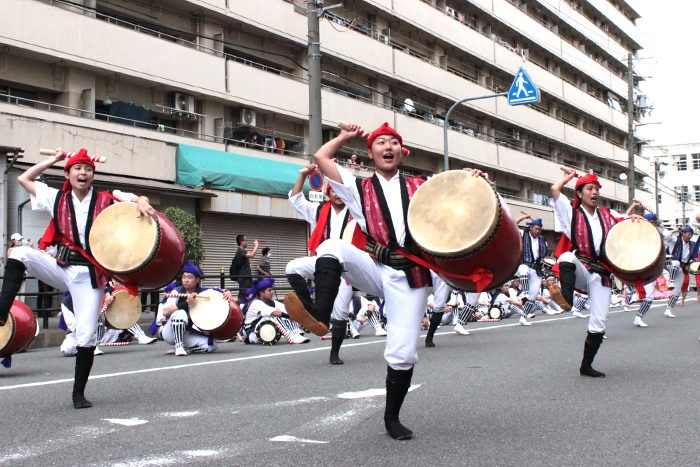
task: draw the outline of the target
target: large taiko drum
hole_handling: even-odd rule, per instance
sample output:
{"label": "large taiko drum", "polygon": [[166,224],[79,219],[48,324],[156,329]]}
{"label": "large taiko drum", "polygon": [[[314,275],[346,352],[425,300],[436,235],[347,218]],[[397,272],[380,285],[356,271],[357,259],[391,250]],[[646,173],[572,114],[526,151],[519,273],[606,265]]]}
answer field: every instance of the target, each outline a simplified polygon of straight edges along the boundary
{"label": "large taiko drum", "polygon": [[[407,218],[409,231],[422,252],[424,259],[435,264],[441,269],[450,273],[467,274],[478,267],[491,271],[493,278],[486,288],[492,288],[501,284],[514,275],[520,262],[522,249],[520,232],[505,203],[498,195],[492,185],[482,178],[461,169],[444,172],[429,179],[414,193],[409,206]],[[472,292],[477,290],[475,284],[468,279],[457,278],[444,274],[440,274],[447,284],[457,289]]]}
{"label": "large taiko drum", "polygon": [[201,330],[207,332],[214,337],[218,339],[227,339],[235,337],[242,325],[243,321],[243,317],[240,309],[237,303],[225,300],[222,293],[213,289],[208,289],[197,294],[197,297],[194,302],[189,308],[189,313],[193,324]]}
{"label": "large taiko drum", "polygon": [[664,241],[661,235],[654,225],[646,221],[628,219],[614,225],[609,232],[603,245],[601,253],[605,261],[612,269],[612,273],[623,282],[633,284],[639,282],[646,284],[656,280],[662,273],[665,263]]}
{"label": "large taiko drum", "polygon": [[38,328],[37,321],[32,310],[27,305],[22,302],[15,300],[11,308],[7,321],[4,326],[0,326],[0,357],[7,357],[24,349],[30,345],[37,333]]}
{"label": "large taiko drum", "polygon": [[112,303],[108,306],[105,312],[105,322],[108,327],[116,329],[127,329],[137,323],[141,315],[142,311],[141,303],[138,295],[130,295],[125,287],[116,287],[112,292],[113,299]]}
{"label": "large taiko drum", "polygon": [[184,263],[185,247],[184,241],[178,229],[164,216],[157,212],[155,217],[137,217],[138,209],[136,203],[114,203],[100,213],[91,227],[89,239],[91,252],[98,263],[121,282],[128,285],[149,289],[158,289],[173,280],[179,273]]}

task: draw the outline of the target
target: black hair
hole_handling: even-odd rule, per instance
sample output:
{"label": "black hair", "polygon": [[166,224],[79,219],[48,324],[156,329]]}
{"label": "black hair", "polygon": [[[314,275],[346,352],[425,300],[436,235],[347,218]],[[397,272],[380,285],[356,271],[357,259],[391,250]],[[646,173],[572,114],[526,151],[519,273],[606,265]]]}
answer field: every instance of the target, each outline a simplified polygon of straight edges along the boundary
{"label": "black hair", "polygon": [[243,234],[238,234],[236,237],[236,242],[238,246],[240,246],[242,242],[245,238],[245,235]]}
{"label": "black hair", "polygon": [[266,247],[262,249],[262,255],[264,256],[268,254],[270,250],[270,248],[268,247]]}

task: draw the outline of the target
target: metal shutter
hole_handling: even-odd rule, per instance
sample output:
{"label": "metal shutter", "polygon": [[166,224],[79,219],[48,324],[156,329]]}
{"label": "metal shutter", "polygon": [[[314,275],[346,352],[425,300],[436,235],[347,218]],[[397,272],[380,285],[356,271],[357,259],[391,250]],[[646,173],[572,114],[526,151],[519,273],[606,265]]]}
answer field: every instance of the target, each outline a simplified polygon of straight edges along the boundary
{"label": "metal shutter", "polygon": [[226,286],[230,288],[237,287],[236,283],[228,280],[228,271],[237,247],[235,240],[236,235],[243,234],[248,238],[248,250],[252,249],[253,240],[258,239],[259,247],[255,258],[251,258],[251,268],[255,275],[255,266],[261,255],[261,251],[265,246],[271,248],[271,269],[273,274],[277,279],[277,288],[288,289],[288,285],[284,279],[286,265],[290,260],[307,255],[308,225],[305,221],[252,216],[232,215],[203,213],[201,219],[203,242],[206,252],[206,257],[201,265],[207,278],[203,283],[208,286],[220,286],[220,271],[223,267],[226,278]]}

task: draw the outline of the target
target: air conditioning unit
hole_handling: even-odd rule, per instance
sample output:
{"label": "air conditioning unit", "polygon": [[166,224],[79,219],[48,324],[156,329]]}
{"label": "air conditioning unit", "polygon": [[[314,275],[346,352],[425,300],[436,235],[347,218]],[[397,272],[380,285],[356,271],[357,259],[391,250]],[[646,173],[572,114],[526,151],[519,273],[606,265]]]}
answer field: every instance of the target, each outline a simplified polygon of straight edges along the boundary
{"label": "air conditioning unit", "polygon": [[256,114],[254,110],[246,108],[242,108],[240,111],[240,118],[239,123],[242,125],[252,126],[256,126]]}
{"label": "air conditioning unit", "polygon": [[454,8],[450,7],[445,7],[445,13],[449,16],[455,19],[459,19],[458,16],[457,12]]}
{"label": "air conditioning unit", "polygon": [[181,93],[173,93],[173,102],[172,107],[180,112],[195,113],[195,103],[194,96],[192,95]]}

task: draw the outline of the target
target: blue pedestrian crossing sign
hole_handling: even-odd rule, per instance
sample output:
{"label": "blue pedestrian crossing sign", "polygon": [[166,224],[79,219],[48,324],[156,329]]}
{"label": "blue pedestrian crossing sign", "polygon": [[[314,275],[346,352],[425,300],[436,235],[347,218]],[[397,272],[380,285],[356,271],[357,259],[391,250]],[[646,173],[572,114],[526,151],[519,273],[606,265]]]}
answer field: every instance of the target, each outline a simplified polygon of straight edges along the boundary
{"label": "blue pedestrian crossing sign", "polygon": [[540,100],[540,91],[533,83],[529,76],[522,67],[520,67],[508,92],[507,98],[509,105],[517,105],[538,103]]}

